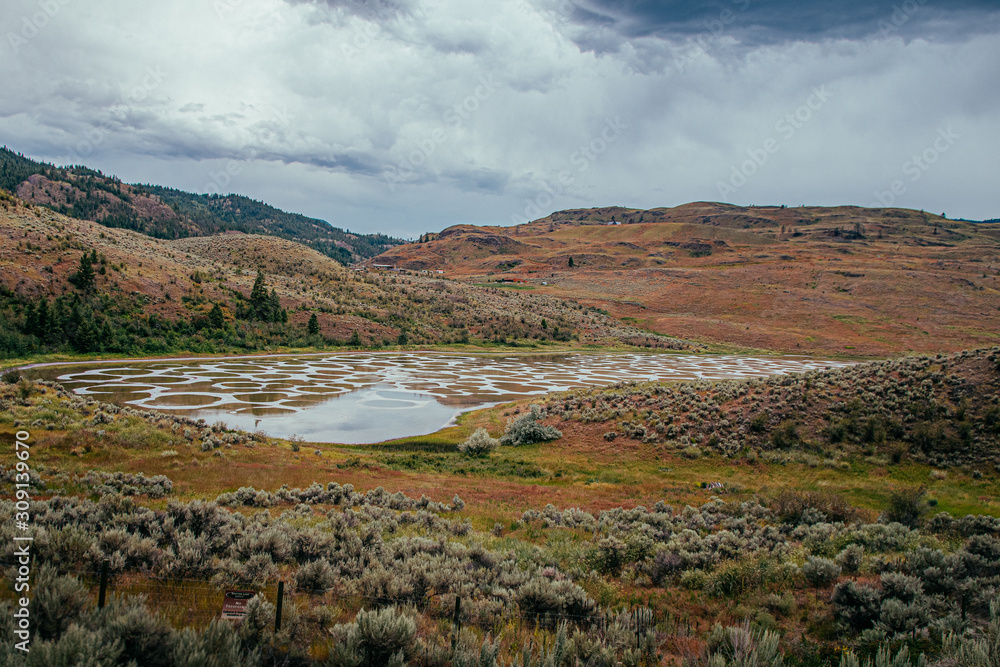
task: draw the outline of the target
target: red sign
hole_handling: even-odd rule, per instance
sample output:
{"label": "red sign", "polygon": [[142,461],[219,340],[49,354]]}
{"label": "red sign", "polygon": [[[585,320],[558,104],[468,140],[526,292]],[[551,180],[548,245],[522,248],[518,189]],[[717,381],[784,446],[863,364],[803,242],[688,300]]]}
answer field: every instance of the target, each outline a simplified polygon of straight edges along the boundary
{"label": "red sign", "polygon": [[236,590],[227,590],[224,596],[221,619],[236,620],[242,619],[245,614],[248,603],[257,593],[256,591]]}

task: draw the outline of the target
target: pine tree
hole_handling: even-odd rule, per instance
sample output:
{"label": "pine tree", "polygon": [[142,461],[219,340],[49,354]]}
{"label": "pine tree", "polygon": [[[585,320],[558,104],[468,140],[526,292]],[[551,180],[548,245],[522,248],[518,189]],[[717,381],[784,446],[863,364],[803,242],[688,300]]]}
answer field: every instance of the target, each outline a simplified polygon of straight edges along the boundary
{"label": "pine tree", "polygon": [[48,335],[51,325],[51,318],[48,305],[48,299],[42,298],[38,305],[36,317],[37,322],[35,330],[31,332],[38,337],[44,340]]}
{"label": "pine tree", "polygon": [[361,339],[359,334],[357,330],[354,330],[348,342],[350,346],[356,347],[361,345]]}
{"label": "pine tree", "polygon": [[74,348],[81,352],[90,352],[97,349],[98,337],[98,330],[95,326],[91,316],[88,314],[81,317],[73,341]]}
{"label": "pine tree", "polygon": [[569,268],[573,268],[574,266],[574,261],[572,257],[573,256],[570,256],[568,262],[568,266]]}
{"label": "pine tree", "polygon": [[266,317],[262,318],[266,321],[275,322],[282,322],[282,312],[280,301],[275,289],[272,288],[268,301],[266,309]]}
{"label": "pine tree", "polygon": [[208,316],[209,322],[213,329],[220,329],[224,327],[225,321],[223,313],[218,303],[215,303]]}
{"label": "pine tree", "polygon": [[90,254],[84,253],[80,259],[80,265],[78,271],[70,277],[70,281],[80,290],[84,292],[89,292],[93,290],[95,283],[95,275],[93,267],[93,261]]}
{"label": "pine tree", "polygon": [[307,331],[310,336],[314,336],[320,334],[320,328],[317,315],[314,312],[310,317],[308,321],[307,327]]}
{"label": "pine tree", "polygon": [[269,300],[269,296],[266,288],[264,274],[262,270],[258,270],[258,274],[251,292],[250,299],[251,318],[264,319],[263,315],[266,311],[267,305]]}
{"label": "pine tree", "polygon": [[24,311],[25,319],[25,323],[22,331],[26,334],[31,335],[37,335],[38,323],[37,313],[33,302],[29,301],[25,307]]}

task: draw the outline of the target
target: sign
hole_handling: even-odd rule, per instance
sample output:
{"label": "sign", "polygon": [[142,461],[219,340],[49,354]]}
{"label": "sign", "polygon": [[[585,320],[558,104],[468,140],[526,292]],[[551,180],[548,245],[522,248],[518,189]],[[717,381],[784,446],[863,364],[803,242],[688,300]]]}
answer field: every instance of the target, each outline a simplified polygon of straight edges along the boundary
{"label": "sign", "polygon": [[239,620],[243,618],[246,613],[246,609],[249,602],[257,593],[256,591],[236,590],[227,590],[224,597],[221,618],[225,620]]}

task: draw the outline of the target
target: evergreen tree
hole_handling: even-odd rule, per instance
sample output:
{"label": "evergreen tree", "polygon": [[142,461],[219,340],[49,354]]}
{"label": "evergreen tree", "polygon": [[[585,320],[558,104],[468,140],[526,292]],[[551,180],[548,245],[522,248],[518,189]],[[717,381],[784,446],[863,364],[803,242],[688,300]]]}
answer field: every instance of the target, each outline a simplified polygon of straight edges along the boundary
{"label": "evergreen tree", "polygon": [[209,314],[208,318],[211,326],[214,329],[220,329],[224,327],[225,321],[223,313],[218,303],[215,303]]}
{"label": "evergreen tree", "polygon": [[359,334],[357,330],[354,330],[348,342],[350,346],[354,346],[356,347],[361,345],[361,339]]}
{"label": "evergreen tree", "polygon": [[320,328],[317,315],[314,312],[310,317],[308,321],[307,327],[307,331],[310,336],[314,336],[320,334]]}
{"label": "evergreen tree", "polygon": [[34,303],[30,300],[25,307],[24,311],[25,319],[25,323],[23,329],[22,328],[23,333],[30,335],[37,335],[38,327],[38,318]]}
{"label": "evergreen tree", "polygon": [[106,350],[116,350],[117,344],[114,333],[108,320],[104,320],[99,336],[99,340],[102,346]]}
{"label": "evergreen tree", "polygon": [[267,321],[274,322],[278,322],[282,321],[282,317],[280,300],[275,289],[272,288],[268,301],[266,309],[266,317],[261,318]]}
{"label": "evergreen tree", "polygon": [[93,267],[93,261],[91,255],[85,252],[80,259],[80,265],[78,271],[70,276],[70,280],[81,292],[88,292],[92,291],[95,285],[95,273]]}
{"label": "evergreen tree", "polygon": [[80,352],[91,352],[96,350],[98,346],[98,330],[93,321],[91,315],[82,315],[73,339],[73,345],[76,350]]}
{"label": "evergreen tree", "polygon": [[250,299],[251,318],[264,319],[263,315],[267,309],[269,297],[266,287],[264,274],[262,270],[258,270],[258,274],[251,292]]}
{"label": "evergreen tree", "polygon": [[51,318],[49,310],[48,301],[46,298],[42,298],[38,305],[36,317],[36,328],[31,332],[39,338],[44,340],[48,335],[51,325]]}
{"label": "evergreen tree", "polygon": [[573,268],[574,266],[574,261],[572,257],[573,256],[570,256],[568,262],[568,266],[569,268]]}

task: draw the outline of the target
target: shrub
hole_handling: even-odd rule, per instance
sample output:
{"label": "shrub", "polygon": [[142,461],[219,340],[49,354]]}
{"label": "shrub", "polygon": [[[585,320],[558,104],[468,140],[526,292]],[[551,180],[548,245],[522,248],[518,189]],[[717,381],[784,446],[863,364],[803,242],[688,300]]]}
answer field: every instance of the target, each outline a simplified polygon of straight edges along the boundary
{"label": "shrub", "polygon": [[772,446],[778,449],[787,449],[797,444],[800,440],[798,432],[798,426],[793,420],[785,420],[778,425],[774,430],[771,437],[771,442]]}
{"label": "shrub", "polygon": [[260,664],[260,652],[253,650],[244,650],[238,634],[230,622],[214,620],[200,635],[190,628],[185,628],[176,634],[172,652],[172,664],[176,667],[207,667],[235,665],[246,667],[254,667]]}
{"label": "shrub", "polygon": [[768,421],[768,414],[764,412],[760,412],[751,419],[750,424],[750,431],[754,433],[763,433],[767,427]]}
{"label": "shrub", "polygon": [[[887,643],[880,645],[874,659],[868,658],[862,662],[852,650],[848,650],[841,655],[840,667],[912,667],[926,667],[927,662],[923,653],[911,663],[909,649],[905,644],[894,654],[891,645]],[[945,661],[935,664],[942,665],[961,665],[970,667],[973,665],[986,667],[987,662],[979,663],[973,660],[967,662],[959,659],[953,662]]]}
{"label": "shrub", "polygon": [[835,561],[847,574],[853,574],[859,571],[863,561],[864,551],[862,547],[853,544],[847,546],[836,556]]}
{"label": "shrub", "polygon": [[594,604],[583,589],[568,580],[560,580],[554,581],[545,577],[536,577],[521,587],[515,595],[515,601],[527,617],[544,617],[548,615],[569,615],[585,618],[592,613]]}
{"label": "shrub", "polygon": [[806,511],[812,509],[821,513],[823,520],[847,522],[855,521],[861,518],[858,510],[849,504],[844,497],[834,493],[809,491],[805,492],[787,490],[781,492],[768,504],[784,522],[794,524],[809,523],[814,515]]}
{"label": "shrub", "polygon": [[919,525],[928,510],[925,500],[926,489],[922,487],[917,488],[893,490],[890,494],[888,506],[880,518],[887,522],[895,522],[913,528]]}
{"label": "shrub", "polygon": [[499,441],[501,445],[510,446],[517,446],[552,440],[560,438],[562,434],[557,428],[537,423],[542,417],[542,412],[538,405],[532,405],[530,411],[510,421],[504,434]]}
{"label": "shrub", "polygon": [[403,665],[413,655],[416,644],[416,622],[392,606],[381,610],[359,611],[353,623],[337,625],[332,631],[336,640],[327,664],[337,667],[359,667],[363,665]]}
{"label": "shrub", "polygon": [[306,590],[311,593],[316,592],[322,592],[333,586],[336,580],[336,572],[325,559],[320,559],[308,563],[300,568],[295,576],[295,583],[297,588],[301,590]]}
{"label": "shrub", "polygon": [[590,557],[593,569],[603,574],[618,574],[626,560],[626,553],[627,547],[626,543],[613,536],[609,536],[600,540]]}
{"label": "shrub", "polygon": [[784,657],[779,648],[779,635],[773,631],[752,629],[748,621],[739,626],[724,627],[716,623],[708,637],[706,649],[697,659],[687,661],[687,665],[694,667],[703,665],[713,667],[781,667],[784,662]]}
{"label": "shrub", "polygon": [[859,585],[851,579],[840,583],[835,586],[831,598],[834,608],[835,618],[850,631],[857,632],[870,628],[880,616],[881,596],[879,591],[869,586]]}
{"label": "shrub", "polygon": [[237,633],[244,644],[249,647],[254,648],[263,644],[268,637],[273,634],[275,606],[266,600],[262,594],[256,594],[247,605],[245,613],[236,626]]}
{"label": "shrub", "polygon": [[[32,641],[31,650],[22,664],[32,667],[67,667],[71,665],[106,666],[123,664],[120,660],[123,649],[121,641],[113,639],[109,642],[102,631],[86,628],[73,624],[57,641]],[[12,661],[4,664],[18,664]],[[6,657],[0,653],[0,658]]]}
{"label": "shrub", "polygon": [[458,445],[458,450],[463,453],[469,456],[482,456],[487,455],[500,446],[500,440],[491,437],[486,429],[482,428],[478,428],[467,439]]}
{"label": "shrub", "polygon": [[816,587],[824,587],[830,584],[839,577],[842,568],[834,562],[826,558],[810,556],[807,561],[802,567],[802,572],[806,579]]}
{"label": "shrub", "polygon": [[37,638],[42,639],[57,638],[67,630],[70,624],[88,605],[89,595],[88,589],[74,577],[57,575],[55,568],[43,563],[39,569],[34,585],[35,593],[31,600],[29,611]]}
{"label": "shrub", "polygon": [[773,593],[768,595],[764,602],[765,607],[772,612],[782,616],[787,616],[795,609],[795,600],[790,591],[785,591],[780,595]]}

